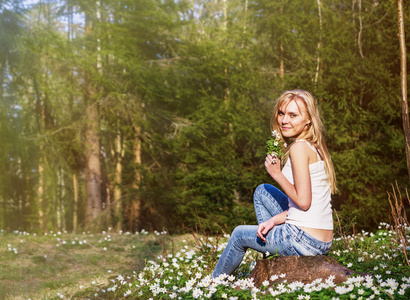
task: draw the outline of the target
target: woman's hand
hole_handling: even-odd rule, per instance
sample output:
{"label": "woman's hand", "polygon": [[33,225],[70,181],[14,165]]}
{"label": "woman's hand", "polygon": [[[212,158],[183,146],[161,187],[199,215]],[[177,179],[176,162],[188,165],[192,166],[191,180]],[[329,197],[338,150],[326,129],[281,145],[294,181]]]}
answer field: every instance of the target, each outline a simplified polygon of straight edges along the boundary
{"label": "woman's hand", "polygon": [[265,222],[261,223],[258,225],[257,236],[264,242],[266,242],[266,240],[265,236],[274,226],[273,218],[271,218],[271,219]]}
{"label": "woman's hand", "polygon": [[275,175],[280,173],[281,172],[280,165],[280,160],[276,155],[276,154],[269,154],[266,156],[265,163],[265,168],[272,178],[274,178]]}
{"label": "woman's hand", "polygon": [[258,225],[257,235],[263,242],[267,242],[265,236],[274,226],[282,224],[285,222],[287,214],[287,210],[286,210],[281,213]]}

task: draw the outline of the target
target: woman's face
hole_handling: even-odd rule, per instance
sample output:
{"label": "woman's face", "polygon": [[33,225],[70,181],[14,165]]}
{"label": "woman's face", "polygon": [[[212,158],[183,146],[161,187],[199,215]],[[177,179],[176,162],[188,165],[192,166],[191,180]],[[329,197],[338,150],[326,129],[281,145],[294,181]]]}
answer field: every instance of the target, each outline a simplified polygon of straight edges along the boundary
{"label": "woman's face", "polygon": [[287,105],[283,105],[279,108],[278,115],[278,124],[282,134],[286,138],[298,138],[302,134],[304,130],[306,125],[310,123],[310,121],[305,109],[305,105],[303,101],[297,99],[290,101]]}

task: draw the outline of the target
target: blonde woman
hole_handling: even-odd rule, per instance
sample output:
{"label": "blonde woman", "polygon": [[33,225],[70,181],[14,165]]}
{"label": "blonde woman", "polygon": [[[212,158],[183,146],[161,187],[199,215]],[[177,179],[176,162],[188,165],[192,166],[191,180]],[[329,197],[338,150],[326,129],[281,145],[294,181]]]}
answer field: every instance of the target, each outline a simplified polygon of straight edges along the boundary
{"label": "blonde woman", "polygon": [[269,184],[261,184],[254,192],[254,203],[257,220],[259,225],[242,225],[235,228],[220,258],[212,275],[215,278],[222,274],[231,274],[240,264],[247,249],[250,248],[263,253],[276,254],[283,256],[311,256],[327,254],[332,244],[333,232],[333,223],[331,203],[331,194],[336,193],[336,180],[332,162],[324,140],[323,126],[315,100],[309,92],[302,90],[285,91],[276,101],[272,121],[272,128],[280,133],[281,139],[288,144],[286,155],[280,160],[274,153],[266,155],[265,164],[265,169],[272,178],[282,188],[283,192]]}

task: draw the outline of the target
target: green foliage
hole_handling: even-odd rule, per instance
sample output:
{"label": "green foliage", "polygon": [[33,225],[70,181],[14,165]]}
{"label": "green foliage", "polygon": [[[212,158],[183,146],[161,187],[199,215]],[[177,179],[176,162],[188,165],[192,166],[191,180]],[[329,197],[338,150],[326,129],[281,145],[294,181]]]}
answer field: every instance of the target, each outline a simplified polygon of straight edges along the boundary
{"label": "green foliage", "polygon": [[[328,14],[324,14],[324,28],[332,28],[333,35],[325,34],[324,39],[323,59],[327,66],[332,64],[332,68],[323,68],[322,81],[318,98],[323,110],[323,115],[327,132],[327,139],[337,174],[339,194],[334,197],[334,206],[341,210],[341,214],[355,219],[356,226],[360,228],[373,228],[381,221],[387,221],[388,204],[386,200],[386,191],[390,190],[391,178],[399,180],[403,186],[407,185],[404,154],[397,143],[401,139],[394,130],[401,120],[399,102],[393,96],[398,88],[397,49],[394,44],[386,43],[384,47],[379,47],[381,40],[395,33],[395,7],[386,1],[379,6],[370,5],[373,14],[362,16],[362,21],[371,27],[363,30],[360,42],[355,31],[357,27],[358,15],[351,15],[352,10],[332,8]],[[383,17],[386,13],[393,16],[388,20]],[[383,26],[371,25],[381,21]],[[336,48],[343,48],[345,51],[337,51]],[[341,22],[346,25],[340,27]],[[363,56],[360,52],[359,43]]]}
{"label": "green foliage", "polygon": [[281,136],[277,135],[276,131],[273,131],[272,134],[272,138],[269,139],[266,143],[266,147],[267,151],[266,154],[270,154],[274,153],[278,158],[281,158],[283,156],[284,148],[283,144],[280,139],[280,137]]}
{"label": "green foliage", "polygon": [[[86,159],[85,129],[88,123],[86,109],[91,99],[98,108],[100,160],[102,168],[102,201],[105,209],[102,218],[111,225],[121,219],[123,228],[179,231],[188,226],[206,225],[209,231],[230,231],[238,224],[255,222],[252,200],[253,190],[262,182],[272,182],[263,167],[266,139],[275,99],[283,90],[297,88],[309,90],[318,101],[327,132],[326,140],[335,166],[339,193],[332,198],[341,219],[352,221],[351,230],[374,228],[381,221],[387,221],[389,208],[386,193],[396,179],[402,188],[408,187],[399,97],[399,73],[396,7],[393,1],[362,2],[361,6],[345,0],[315,2],[298,0],[282,1],[243,1],[167,1],[147,0],[105,1],[98,6],[88,1],[38,2],[24,10],[17,4],[0,4],[0,120],[2,174],[0,178],[0,227],[38,229],[42,211],[46,228],[73,230],[75,213],[80,227],[85,225],[85,204],[87,196],[85,177]],[[406,31],[410,30],[409,14],[405,14]],[[93,24],[85,33],[85,18]],[[120,189],[120,198],[116,200],[113,192]],[[113,208],[120,202],[119,212]],[[138,160],[135,149],[140,147]]]}

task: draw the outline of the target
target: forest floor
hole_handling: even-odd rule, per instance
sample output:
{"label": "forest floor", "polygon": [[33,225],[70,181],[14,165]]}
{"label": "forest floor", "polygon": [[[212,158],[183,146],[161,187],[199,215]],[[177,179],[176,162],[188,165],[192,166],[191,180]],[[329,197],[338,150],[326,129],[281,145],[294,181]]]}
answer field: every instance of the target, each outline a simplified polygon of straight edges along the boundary
{"label": "forest floor", "polygon": [[91,286],[95,288],[107,285],[112,278],[116,278],[120,274],[126,276],[137,272],[143,268],[147,260],[155,259],[157,255],[163,254],[163,249],[175,247],[175,252],[185,245],[181,241],[187,239],[192,239],[192,235],[184,235],[174,236],[171,243],[169,236],[158,232],[149,234],[144,231],[138,234],[105,232],[97,234],[86,233],[78,234],[55,232],[50,232],[43,234],[35,234],[16,231],[9,234],[1,230],[0,237],[0,299],[39,299],[68,298],[61,295],[73,295],[82,290],[86,290]]}
{"label": "forest floor", "polygon": [[[402,243],[393,227],[388,224],[381,224],[374,233],[362,232],[353,236],[343,235],[335,238],[329,255],[356,273],[343,284],[336,285],[332,278],[307,284],[287,282],[285,273],[276,275],[286,280],[279,284],[267,281],[258,289],[248,277],[257,260],[262,258],[261,254],[254,251],[247,251],[242,264],[231,276],[211,280],[210,275],[230,236],[209,236],[196,233],[170,236],[165,232],[114,233],[110,232],[73,234],[49,232],[45,234],[34,234],[23,232],[0,232],[0,299],[12,300],[21,299],[197,299],[332,299],[410,299],[410,268],[405,255],[409,256],[410,251],[404,252]],[[404,228],[403,232],[409,233],[410,228]],[[364,277],[359,274],[371,274]]]}

